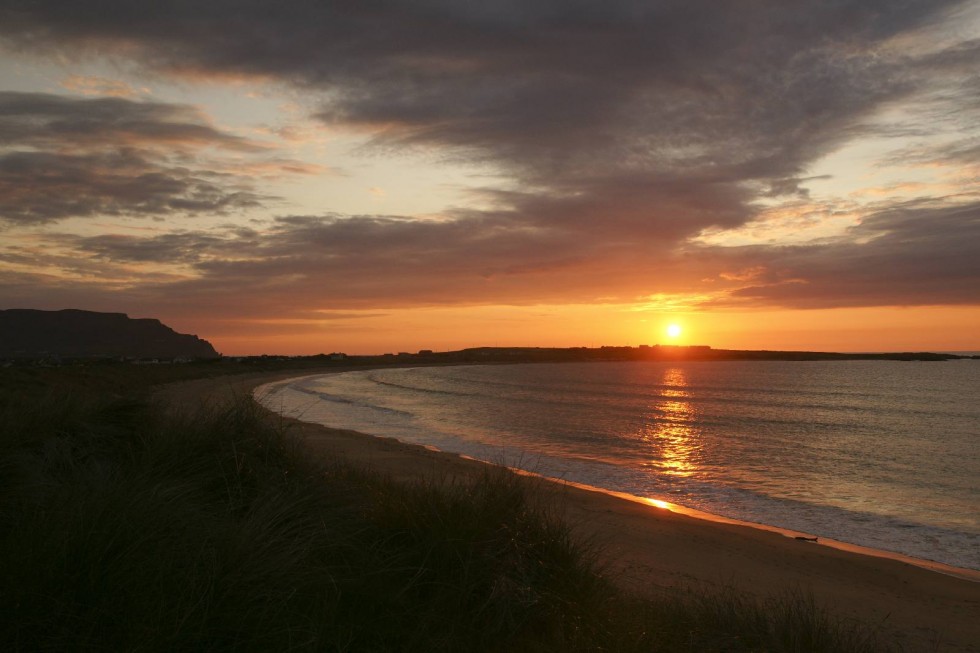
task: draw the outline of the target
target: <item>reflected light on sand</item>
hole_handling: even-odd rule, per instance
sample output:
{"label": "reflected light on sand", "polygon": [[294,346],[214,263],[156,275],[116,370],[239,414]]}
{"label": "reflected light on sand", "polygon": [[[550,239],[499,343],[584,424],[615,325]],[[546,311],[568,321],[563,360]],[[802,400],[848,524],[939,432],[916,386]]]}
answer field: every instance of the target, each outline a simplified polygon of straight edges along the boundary
{"label": "reflected light on sand", "polygon": [[698,455],[700,448],[699,433],[695,427],[696,413],[689,399],[688,384],[682,368],[666,368],[663,373],[662,382],[663,390],[651,407],[658,416],[646,428],[642,438],[658,449],[659,459],[652,461],[650,465],[658,468],[664,473],[675,476],[686,477],[693,476],[698,470]]}

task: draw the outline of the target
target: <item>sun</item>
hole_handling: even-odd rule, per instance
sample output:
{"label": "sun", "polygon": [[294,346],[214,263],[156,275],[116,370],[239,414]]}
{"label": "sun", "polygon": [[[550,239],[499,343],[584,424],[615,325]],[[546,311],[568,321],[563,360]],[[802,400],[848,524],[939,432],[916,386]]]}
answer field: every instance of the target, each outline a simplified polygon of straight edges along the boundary
{"label": "sun", "polygon": [[673,324],[668,325],[666,329],[666,333],[670,338],[675,339],[679,337],[682,332],[682,328],[677,324]]}

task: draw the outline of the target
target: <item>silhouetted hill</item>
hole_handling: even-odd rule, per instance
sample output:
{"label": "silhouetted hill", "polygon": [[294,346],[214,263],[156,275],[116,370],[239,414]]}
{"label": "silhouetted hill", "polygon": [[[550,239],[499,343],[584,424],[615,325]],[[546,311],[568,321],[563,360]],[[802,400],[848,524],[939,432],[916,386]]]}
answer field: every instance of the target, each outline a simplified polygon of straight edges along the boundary
{"label": "silhouetted hill", "polygon": [[70,309],[55,311],[46,311],[27,309],[0,310],[0,358],[117,358],[216,358],[218,354],[210,343],[194,335],[180,334],[155,319],[132,319],[121,313],[104,313]]}

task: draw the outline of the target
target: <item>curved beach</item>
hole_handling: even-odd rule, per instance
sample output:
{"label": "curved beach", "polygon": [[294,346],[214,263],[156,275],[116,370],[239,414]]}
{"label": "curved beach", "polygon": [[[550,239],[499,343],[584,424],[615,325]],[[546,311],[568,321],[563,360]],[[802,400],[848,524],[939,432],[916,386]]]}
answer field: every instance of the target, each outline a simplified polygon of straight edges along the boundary
{"label": "curved beach", "polygon": [[[980,651],[980,572],[946,569],[947,574],[887,554],[875,555],[798,540],[788,534],[749,525],[716,521],[587,488],[529,477],[542,499],[554,506],[581,537],[599,544],[610,575],[622,585],[637,592],[653,594],[683,588],[718,589],[732,587],[764,597],[799,590],[811,593],[817,602],[839,616],[878,626],[882,634],[899,642],[906,650]],[[391,439],[280,418],[290,436],[303,444],[313,456],[367,466],[401,480],[470,478],[483,472],[487,464]],[[205,403],[214,404],[245,396],[264,383],[299,376],[295,371],[200,380],[164,387],[159,397],[175,406],[193,408]],[[323,373],[341,371],[334,367]]]}

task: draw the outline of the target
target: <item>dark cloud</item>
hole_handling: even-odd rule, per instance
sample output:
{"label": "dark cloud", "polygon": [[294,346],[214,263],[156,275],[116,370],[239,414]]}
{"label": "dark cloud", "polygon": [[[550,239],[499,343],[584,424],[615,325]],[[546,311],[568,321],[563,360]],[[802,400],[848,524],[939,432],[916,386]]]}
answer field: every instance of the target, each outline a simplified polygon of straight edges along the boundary
{"label": "dark cloud", "polygon": [[[443,160],[490,163],[507,181],[483,192],[495,208],[447,210],[441,222],[386,216],[285,217],[251,232],[187,232],[147,238],[112,236],[61,241],[84,255],[107,261],[173,263],[192,267],[199,278],[134,288],[130,301],[169,302],[181,309],[246,314],[291,314],[301,305],[351,307],[454,303],[623,300],[659,292],[703,291],[701,280],[731,269],[752,269],[715,286],[739,300],[797,306],[975,302],[976,270],[967,252],[977,236],[974,209],[945,202],[881,211],[838,242],[789,248],[699,248],[683,244],[706,228],[734,229],[756,218],[761,197],[806,196],[807,167],[848,140],[872,132],[869,120],[884,105],[933,90],[937,83],[955,89],[956,107],[977,88],[971,66],[976,43],[919,56],[885,47],[893,37],[908,36],[964,4],[953,0],[765,0],[749,3],[684,0],[613,2],[303,1],[287,7],[261,2],[78,3],[34,0],[6,3],[0,11],[0,34],[9,49],[125,57],[157,73],[190,76],[262,76],[303,89],[321,121],[371,130],[376,148],[434,150]],[[23,222],[75,214],[228,210],[260,201],[248,188],[231,191],[226,181],[152,158],[145,150],[208,143],[239,150],[255,146],[219,132],[188,108],[113,100],[89,101],[23,96],[7,102],[41,106],[39,123],[23,111],[0,127],[0,138],[35,151],[9,165],[27,166],[31,156],[50,156],[71,170],[98,169],[106,174],[57,192],[58,166],[45,196],[73,197],[50,207],[34,196],[6,210]],[[59,138],[84,149],[92,140],[141,144],[135,168],[156,190],[113,180],[112,156],[127,156],[124,151],[53,153],[47,148]],[[99,154],[101,167],[70,159]]]}
{"label": "dark cloud", "polygon": [[129,145],[144,147],[151,145],[164,145],[170,148],[183,145],[212,145],[243,151],[262,150],[259,146],[244,139],[222,132],[207,124],[206,119],[199,111],[188,106],[145,101],[139,102],[118,98],[83,99],[49,94],[9,92],[0,91],[0,144],[7,146],[46,148],[76,148],[101,147],[108,143],[120,146]]}
{"label": "dark cloud", "polygon": [[[200,232],[189,232],[167,233],[152,237],[139,237],[111,234],[88,237],[64,236],[54,239],[60,242],[96,258],[115,262],[196,264],[201,261],[203,256],[223,253],[230,255],[236,250],[240,251],[247,248],[249,239],[244,230],[239,230],[237,234],[214,235]],[[234,250],[228,252],[230,243],[234,243]]]}
{"label": "dark cloud", "polygon": [[808,181],[829,179],[830,177],[826,175],[812,177],[800,178],[772,179],[769,183],[769,189],[763,194],[767,197],[796,196],[804,199],[809,198],[809,189],[802,185]]}
{"label": "dark cloud", "polygon": [[[449,147],[457,158],[491,161],[509,171],[526,188],[544,194],[585,191],[611,207],[621,182],[601,187],[612,176],[634,180],[649,176],[654,186],[666,175],[710,177],[711,188],[754,180],[776,181],[800,175],[805,165],[851,135],[858,121],[882,103],[908,92],[913,82],[897,62],[878,56],[883,41],[927,24],[960,3],[949,0],[859,0],[735,3],[682,0],[651,2],[500,2],[491,9],[456,1],[291,3],[288,12],[263,2],[162,3],[137,7],[123,0],[100,2],[98,11],[73,2],[38,1],[8,4],[0,19],[9,47],[114,53],[135,58],[155,70],[181,74],[269,76],[322,94],[322,120],[363,125],[376,130],[378,144]],[[736,202],[724,215],[752,215]],[[718,223],[704,215],[691,229]]]}
{"label": "dark cloud", "polygon": [[[598,296],[619,283],[624,293],[638,293],[640,288],[666,287],[672,277],[665,272],[663,261],[644,256],[626,239],[615,246],[582,233],[526,226],[498,215],[429,222],[383,216],[287,216],[256,230],[233,228],[143,236],[104,235],[92,237],[65,234],[45,236],[45,249],[60,258],[50,264],[62,267],[64,259],[96,262],[108,266],[158,264],[151,269],[175,265],[194,273],[184,280],[131,279],[136,272],[128,267],[120,276],[126,280],[124,292],[112,287],[117,300],[166,307],[173,312],[223,315],[293,317],[315,309],[360,309],[376,306],[444,305],[462,303],[532,303],[543,300],[575,300],[584,294]],[[99,294],[107,289],[80,283],[78,292]],[[660,270],[655,278],[650,272],[653,266]]]}
{"label": "dark cloud", "polygon": [[119,99],[82,99],[35,93],[0,92],[0,221],[10,224],[34,224],[72,217],[129,215],[162,216],[173,214],[218,214],[255,207],[265,198],[253,190],[248,182],[213,170],[194,154],[206,146],[237,151],[258,151],[259,146],[212,128],[197,111],[186,106]]}
{"label": "dark cloud", "polygon": [[977,303],[977,290],[980,286],[980,259],[977,255],[977,245],[980,241],[980,202],[952,206],[934,206],[935,201],[908,203],[871,215],[837,242],[818,245],[778,248],[748,248],[734,254],[744,258],[742,262],[765,266],[768,277],[764,285],[752,285],[735,291],[731,299],[801,308],[889,305],[972,305]]}
{"label": "dark cloud", "polygon": [[250,190],[229,187],[226,180],[205,171],[176,167],[162,167],[133,153],[79,156],[39,152],[16,152],[0,155],[0,218],[10,223],[37,223],[72,217],[135,215],[147,216],[204,213],[215,214],[258,206],[263,198]]}
{"label": "dark cloud", "polygon": [[[170,310],[257,317],[262,316],[293,317],[317,308],[349,309],[450,304],[575,302],[586,296],[612,302],[631,302],[654,293],[716,292],[712,306],[765,305],[801,308],[844,306],[975,304],[980,271],[974,244],[980,239],[980,204],[941,208],[909,203],[875,214],[841,238],[818,245],[786,247],[694,248],[667,256],[648,256],[644,241],[598,239],[559,230],[543,231],[495,218],[424,222],[382,216],[338,217],[297,216],[281,218],[262,230],[232,229],[141,237],[130,236],[62,237],[56,243],[75,252],[74,256],[119,264],[149,262],[191,265],[197,273],[194,279],[143,283],[130,292],[148,304],[170,306]],[[706,275],[719,279],[712,288],[703,284]]]}

